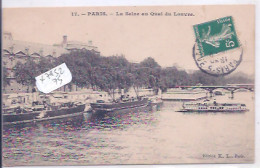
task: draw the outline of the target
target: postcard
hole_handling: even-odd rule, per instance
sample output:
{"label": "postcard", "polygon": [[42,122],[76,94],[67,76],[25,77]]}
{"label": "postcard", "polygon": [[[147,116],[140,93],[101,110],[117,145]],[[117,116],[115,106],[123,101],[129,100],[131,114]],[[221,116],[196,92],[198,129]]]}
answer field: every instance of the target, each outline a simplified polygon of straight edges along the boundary
{"label": "postcard", "polygon": [[3,165],[8,167],[21,166],[114,165],[155,164],[237,163],[254,163],[255,143],[254,109],[255,101],[255,5],[211,5],[195,6],[135,6],[107,7],[3,8],[2,57],[2,114],[3,122],[2,157]]}

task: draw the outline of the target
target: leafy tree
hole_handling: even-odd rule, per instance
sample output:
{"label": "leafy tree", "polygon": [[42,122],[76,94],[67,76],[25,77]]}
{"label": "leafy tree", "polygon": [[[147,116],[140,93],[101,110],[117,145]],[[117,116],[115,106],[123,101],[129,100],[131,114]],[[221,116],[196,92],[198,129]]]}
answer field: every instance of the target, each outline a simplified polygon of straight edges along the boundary
{"label": "leafy tree", "polygon": [[9,85],[10,85],[10,79],[8,78],[9,74],[7,69],[4,65],[3,70],[3,90],[5,90],[5,87]]}
{"label": "leafy tree", "polygon": [[45,58],[46,57],[41,57],[39,62],[37,64],[38,70],[39,68],[40,73],[43,73],[48,71],[58,65],[54,62],[54,63],[51,61]]}
{"label": "leafy tree", "polygon": [[153,58],[149,57],[145,59],[140,63],[141,70],[142,68],[144,72],[147,79],[146,80],[146,86],[148,86],[150,88],[158,88],[160,87],[160,83],[161,71],[161,67]]}
{"label": "leafy tree", "polygon": [[59,64],[64,63],[67,65],[73,75],[72,84],[73,82],[76,86],[85,87],[91,85],[93,88],[95,85],[96,78],[95,80],[96,75],[95,70],[99,63],[100,59],[99,60],[100,56],[99,55],[94,53],[87,50],[76,50],[78,51],[73,51],[67,54],[64,54],[58,58],[57,62],[59,62]]}
{"label": "leafy tree", "polygon": [[145,59],[141,62],[140,63],[141,68],[142,67],[146,67],[153,68],[162,67],[151,57],[149,57]]}
{"label": "leafy tree", "polygon": [[33,86],[35,83],[35,77],[41,74],[41,72],[37,63],[30,59],[29,59],[24,63],[26,64],[22,64],[22,63],[18,61],[14,68],[15,71],[16,81],[21,84],[24,85],[28,86],[28,90],[29,90],[29,86]]}
{"label": "leafy tree", "polygon": [[[105,57],[90,51],[82,49],[82,50],[71,51],[70,53],[64,54],[57,58],[51,61],[43,57],[40,59],[39,64],[30,59],[25,62],[25,64],[18,62],[14,68],[17,82],[29,86],[35,84],[35,77],[45,72],[62,63],[66,63],[72,74],[73,78],[71,83],[67,85],[70,89],[73,84],[79,87],[91,87],[94,89],[100,89],[109,93],[113,98],[116,89],[128,89],[132,86],[138,96],[138,90],[143,87],[156,89],[161,88],[164,92],[167,88],[171,88],[182,85],[195,85],[199,83],[203,85],[225,85],[229,83],[251,83],[255,82],[244,74],[233,75],[225,77],[214,77],[200,71],[196,71],[190,74],[183,70],[179,70],[175,66],[163,68],[150,56],[139,63],[130,63],[123,55],[119,56],[113,56]],[[4,84],[5,87],[9,84],[7,78],[8,72],[6,68],[4,68]]]}

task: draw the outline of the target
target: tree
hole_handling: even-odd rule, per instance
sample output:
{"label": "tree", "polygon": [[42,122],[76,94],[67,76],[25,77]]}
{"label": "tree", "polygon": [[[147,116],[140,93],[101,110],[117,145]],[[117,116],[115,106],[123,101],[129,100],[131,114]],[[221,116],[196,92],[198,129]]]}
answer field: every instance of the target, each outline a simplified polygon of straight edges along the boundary
{"label": "tree", "polygon": [[28,86],[28,92],[29,90],[29,86],[33,86],[35,83],[35,77],[36,77],[41,74],[41,72],[37,63],[30,59],[29,59],[24,63],[26,64],[22,64],[22,63],[18,61],[14,68],[15,72],[16,79],[17,83]]}
{"label": "tree", "polygon": [[66,63],[72,74],[73,80],[72,78],[72,83],[80,87],[87,87],[90,85],[94,88],[96,84],[96,79],[97,75],[95,71],[97,66],[98,68],[100,60],[100,55],[97,54],[87,50],[75,50],[77,51],[72,51],[69,53],[61,55],[57,60],[58,64],[65,63]]}
{"label": "tree", "polygon": [[37,64],[38,70],[39,68],[40,73],[43,73],[48,71],[58,65],[57,64],[54,59],[54,63],[48,59],[44,57],[41,57],[39,62]]}
{"label": "tree", "polygon": [[126,75],[128,71],[129,62],[123,57],[121,56],[113,56],[111,57],[102,57],[102,58],[98,67],[96,67],[96,83],[95,83],[100,89],[105,91],[114,99],[115,90],[118,89],[123,89],[128,88],[132,85],[130,81],[129,76]]}
{"label": "tree", "polygon": [[5,87],[9,85],[10,85],[10,79],[8,78],[9,74],[7,69],[4,65],[3,70],[3,90],[5,90]]}
{"label": "tree", "polygon": [[[29,86],[35,84],[35,77],[45,72],[62,63],[66,63],[72,74],[72,82],[67,86],[71,88],[73,83],[77,87],[90,87],[94,89],[100,89],[108,92],[112,98],[116,89],[128,89],[132,86],[138,96],[138,89],[142,87],[157,89],[160,88],[163,90],[181,85],[195,85],[198,83],[205,85],[224,85],[228,83],[239,83],[237,82],[249,83],[254,82],[244,75],[240,74],[236,76],[218,77],[214,77],[199,71],[189,74],[185,71],[179,69],[174,66],[164,68],[159,65],[153,58],[149,57],[138,63],[130,63],[123,55],[119,56],[113,56],[105,57],[88,50],[83,49],[64,54],[57,58],[51,61],[41,56],[39,63],[35,63],[33,60],[29,59],[23,64],[20,62],[14,67],[16,79],[18,83]],[[3,85],[6,86],[10,84],[8,78],[8,72],[6,68],[4,68],[4,81]]]}
{"label": "tree", "polygon": [[153,68],[162,67],[151,57],[149,57],[145,59],[141,62],[140,63],[141,68],[142,67],[146,67]]}
{"label": "tree", "polygon": [[145,59],[140,63],[140,66],[143,71],[145,77],[147,78],[146,81],[145,85],[149,87],[150,88],[158,89],[161,86],[159,86],[161,74],[161,67],[153,58],[149,57]]}

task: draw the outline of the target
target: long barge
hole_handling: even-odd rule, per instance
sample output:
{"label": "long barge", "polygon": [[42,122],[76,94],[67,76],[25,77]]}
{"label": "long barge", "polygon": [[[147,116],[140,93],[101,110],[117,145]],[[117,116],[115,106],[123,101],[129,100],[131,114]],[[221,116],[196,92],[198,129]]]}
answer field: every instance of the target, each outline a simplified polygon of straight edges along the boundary
{"label": "long barge", "polygon": [[92,103],[90,104],[93,111],[96,112],[102,112],[106,113],[107,112],[111,112],[119,110],[135,108],[140,107],[144,107],[148,105],[148,98],[141,98],[137,99],[131,99],[127,101],[115,102],[105,102],[101,100],[99,100],[95,103]]}
{"label": "long barge", "polygon": [[36,105],[37,108],[32,107],[30,108],[23,108],[19,107],[13,108],[5,108],[3,111],[3,125],[14,125],[26,123],[32,123],[50,120],[69,117],[75,116],[82,115],[85,108],[85,104],[77,104],[69,103],[71,104],[65,103],[60,106],[55,106],[43,107],[42,105],[38,106]]}

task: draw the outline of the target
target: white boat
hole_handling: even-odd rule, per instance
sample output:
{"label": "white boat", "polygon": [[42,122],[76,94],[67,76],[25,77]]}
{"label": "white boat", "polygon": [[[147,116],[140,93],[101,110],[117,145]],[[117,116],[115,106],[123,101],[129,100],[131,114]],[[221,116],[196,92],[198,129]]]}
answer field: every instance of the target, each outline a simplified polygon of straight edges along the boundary
{"label": "white boat", "polygon": [[248,111],[245,104],[241,103],[217,103],[215,100],[212,102],[208,100],[204,100],[204,101],[199,103],[197,102],[184,102],[183,105],[183,109],[177,112],[243,112]]}

